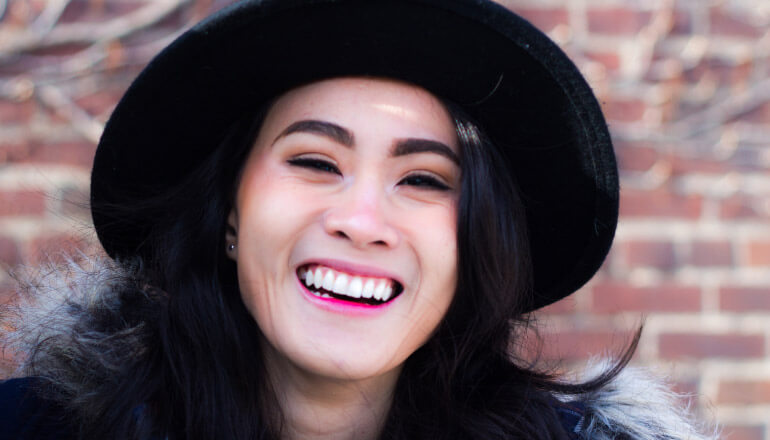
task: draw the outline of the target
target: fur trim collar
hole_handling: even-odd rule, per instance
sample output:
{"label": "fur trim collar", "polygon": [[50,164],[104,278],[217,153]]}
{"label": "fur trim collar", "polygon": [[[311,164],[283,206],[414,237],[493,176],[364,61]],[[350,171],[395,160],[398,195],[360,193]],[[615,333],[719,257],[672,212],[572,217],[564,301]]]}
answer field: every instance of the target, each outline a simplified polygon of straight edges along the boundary
{"label": "fur trim collar", "polygon": [[[682,397],[671,390],[663,381],[656,377],[649,371],[639,367],[627,367],[607,385],[598,391],[579,396],[568,396],[580,400],[586,408],[584,419],[578,426],[581,438],[595,440],[633,439],[638,440],[698,440],[719,439],[718,432],[713,429],[709,431],[705,425],[696,421],[689,413],[688,408],[682,404]],[[590,380],[610,367],[610,362],[593,362],[578,381]]]}
{"label": "fur trim collar", "polygon": [[[118,264],[107,258],[87,259],[80,263],[71,262],[62,268],[20,276],[19,300],[1,309],[3,322],[7,331],[0,336],[0,342],[7,351],[17,354],[18,367],[13,376],[42,376],[52,380],[63,395],[55,396],[78,406],[85,406],[101,393],[109,390],[112,378],[142,357],[152,318],[164,296],[146,286],[138,276],[141,271],[138,265]],[[596,440],[630,439],[639,440],[706,440],[719,438],[716,432],[705,434],[704,426],[699,425],[682,405],[680,397],[668,389],[666,385],[647,371],[636,367],[627,367],[611,382],[600,390],[582,395],[559,396],[562,401],[580,402],[585,411],[575,430],[578,438]],[[608,367],[609,363],[594,363],[577,380],[584,381],[597,376]]]}

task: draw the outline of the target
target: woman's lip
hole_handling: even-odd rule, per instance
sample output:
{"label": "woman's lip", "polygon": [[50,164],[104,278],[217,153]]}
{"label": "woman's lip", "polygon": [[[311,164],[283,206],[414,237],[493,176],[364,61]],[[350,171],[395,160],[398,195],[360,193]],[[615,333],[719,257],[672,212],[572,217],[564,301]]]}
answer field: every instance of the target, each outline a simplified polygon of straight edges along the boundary
{"label": "woman's lip", "polygon": [[341,272],[355,276],[374,278],[385,278],[393,280],[405,287],[403,280],[396,275],[380,268],[372,266],[364,265],[347,261],[332,259],[312,259],[300,263],[297,268],[305,267],[311,265],[320,265]]}
{"label": "woman's lip", "polygon": [[371,316],[379,314],[388,309],[391,304],[399,298],[394,298],[390,301],[379,305],[371,305],[355,303],[334,298],[325,298],[315,296],[303,283],[299,278],[295,278],[304,298],[324,310],[350,316]]}

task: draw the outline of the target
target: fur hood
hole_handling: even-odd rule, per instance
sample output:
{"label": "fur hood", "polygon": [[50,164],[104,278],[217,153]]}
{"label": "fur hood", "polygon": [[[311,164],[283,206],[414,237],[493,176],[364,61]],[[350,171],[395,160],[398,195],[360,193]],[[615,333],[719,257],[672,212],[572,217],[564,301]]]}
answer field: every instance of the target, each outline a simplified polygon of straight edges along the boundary
{"label": "fur hood", "polygon": [[[0,340],[6,354],[15,357],[18,366],[12,376],[41,376],[51,379],[63,395],[57,397],[75,407],[89,404],[102,393],[110,391],[112,377],[143,355],[147,324],[158,307],[151,307],[163,298],[148,288],[137,275],[141,271],[137,265],[117,264],[107,258],[99,259],[85,259],[85,263],[73,263],[42,273],[39,268],[32,274],[17,276],[21,281],[17,301],[1,309],[3,330]],[[556,396],[564,402],[579,402],[584,410],[575,428],[578,438],[596,440],[630,439],[639,440],[697,440],[718,439],[718,434],[695,421],[682,406],[680,397],[668,389],[667,385],[645,370],[637,367],[627,367],[611,382],[600,390],[582,395]],[[597,362],[576,379],[582,381],[598,376],[608,364]],[[134,311],[132,318],[124,313],[129,308]]]}

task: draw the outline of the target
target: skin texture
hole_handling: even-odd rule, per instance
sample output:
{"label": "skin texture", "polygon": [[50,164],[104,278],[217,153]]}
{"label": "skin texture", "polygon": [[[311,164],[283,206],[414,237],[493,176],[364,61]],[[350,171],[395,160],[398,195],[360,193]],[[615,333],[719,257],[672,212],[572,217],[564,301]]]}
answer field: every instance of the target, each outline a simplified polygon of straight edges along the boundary
{"label": "skin texture", "polygon": [[[233,231],[226,238],[237,247],[228,255],[237,262],[242,299],[261,329],[268,372],[285,415],[287,438],[375,438],[381,426],[390,404],[395,383],[404,361],[427,340],[447,311],[453,297],[457,279],[456,225],[460,178],[460,166],[449,156],[460,155],[453,122],[439,100],[422,88],[384,79],[340,78],[313,83],[291,91],[280,97],[269,111],[244,168],[233,211],[227,220]],[[354,307],[350,310],[323,307],[304,291],[297,274],[299,268],[318,262],[354,275],[377,275],[398,280],[404,291],[387,305],[361,313]],[[445,154],[434,147],[442,143],[451,154]]]}

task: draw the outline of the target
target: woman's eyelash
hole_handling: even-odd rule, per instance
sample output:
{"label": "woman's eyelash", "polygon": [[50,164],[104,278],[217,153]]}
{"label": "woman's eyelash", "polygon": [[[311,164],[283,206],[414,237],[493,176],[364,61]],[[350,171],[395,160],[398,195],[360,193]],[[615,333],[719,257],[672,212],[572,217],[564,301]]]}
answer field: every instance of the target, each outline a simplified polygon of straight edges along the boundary
{"label": "woman's eyelash", "polygon": [[314,158],[293,158],[288,160],[288,163],[291,165],[318,170],[319,171],[332,173],[336,174],[341,175],[341,173],[335,165],[328,161],[322,159]]}
{"label": "woman's eyelash", "polygon": [[[412,174],[402,179],[398,185],[405,185],[427,189],[445,191],[450,189],[450,187],[433,176],[426,174]],[[293,158],[286,161],[291,165],[306,168],[323,172],[333,173],[338,175],[342,174],[334,164],[326,160],[315,158],[301,158]]]}
{"label": "woman's eyelash", "polygon": [[401,180],[400,184],[424,188],[429,189],[445,191],[450,189],[450,187],[434,177],[426,174],[413,174],[408,176]]}

